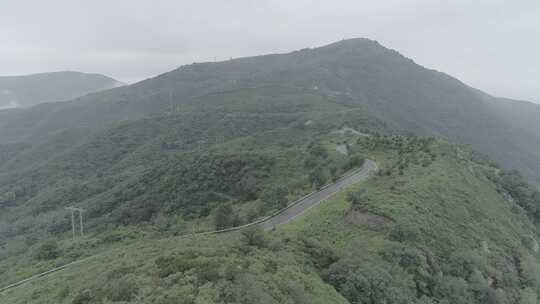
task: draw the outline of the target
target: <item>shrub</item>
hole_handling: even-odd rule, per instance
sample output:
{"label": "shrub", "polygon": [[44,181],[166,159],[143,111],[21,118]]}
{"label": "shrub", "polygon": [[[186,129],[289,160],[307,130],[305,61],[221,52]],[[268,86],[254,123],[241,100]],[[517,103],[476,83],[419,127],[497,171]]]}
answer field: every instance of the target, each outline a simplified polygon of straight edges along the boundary
{"label": "shrub", "polygon": [[281,209],[286,207],[288,202],[287,195],[288,191],[285,187],[281,186],[274,186],[264,190],[261,195],[260,198],[264,204],[266,208],[264,209]]}
{"label": "shrub", "polygon": [[302,241],[303,247],[303,251],[309,255],[311,259],[318,268],[322,269],[326,268],[338,260],[338,256],[330,245],[322,243],[315,239],[309,238],[303,238]]}
{"label": "shrub", "polygon": [[308,155],[304,160],[304,168],[308,169],[310,168],[314,168],[314,167],[318,166],[319,160],[319,159],[312,155]]}
{"label": "shrub", "polygon": [[537,295],[535,291],[533,289],[529,288],[526,288],[520,291],[519,299],[520,297],[519,304],[535,304],[537,303],[536,298],[537,300]]}
{"label": "shrub", "polygon": [[196,266],[195,265],[193,260],[196,258],[196,253],[192,252],[188,252],[178,256],[168,256],[160,257],[156,259],[155,263],[158,269],[160,277],[166,277],[172,274],[180,272],[184,272]]}
{"label": "shrub", "polygon": [[309,153],[314,156],[320,158],[326,159],[328,157],[328,153],[326,149],[321,143],[317,142],[313,143],[311,143],[308,148]]}
{"label": "shrub", "polygon": [[457,277],[467,278],[473,274],[477,271],[486,272],[488,268],[486,258],[472,251],[467,252],[463,252],[455,253],[450,257],[449,262],[447,266],[447,271],[448,273]]}
{"label": "shrub", "polygon": [[70,292],[70,290],[69,286],[66,286],[60,290],[57,295],[58,298],[60,299],[64,299],[69,296]]}
{"label": "shrub", "polygon": [[399,242],[413,241],[417,240],[419,233],[419,231],[414,227],[408,225],[398,224],[397,224],[390,230],[389,237],[392,240]]}
{"label": "shrub", "polygon": [[309,180],[312,185],[313,186],[318,189],[325,185],[325,184],[327,180],[326,176],[322,168],[321,167],[317,167],[309,173]]}
{"label": "shrub", "polygon": [[220,266],[219,262],[208,258],[210,259],[205,259],[198,261],[194,269],[197,279],[199,285],[203,285],[208,282],[217,282],[220,278],[220,274],[218,270]]}
{"label": "shrub", "polygon": [[267,247],[268,243],[265,233],[261,227],[257,226],[253,226],[246,229],[245,229],[241,232],[242,236],[242,239],[245,244],[249,246],[253,246],[261,248]]}
{"label": "shrub", "polygon": [[385,263],[378,260],[371,260],[363,256],[353,255],[349,257],[343,258],[329,267],[324,276],[326,281],[333,286],[351,303],[377,304],[379,303],[396,304],[412,303],[416,293],[414,283],[406,273],[400,267],[393,267]]}
{"label": "shrub", "polygon": [[363,190],[359,191],[355,191],[347,193],[347,201],[351,203],[351,208],[355,209],[356,210],[361,210],[365,208],[365,204],[368,200],[366,196],[365,197],[365,192],[366,191]]}
{"label": "shrub", "polygon": [[56,241],[52,240],[46,242],[39,247],[35,255],[36,258],[42,260],[48,260],[55,259],[61,256],[62,252]]}
{"label": "shrub", "polygon": [[339,172],[338,168],[334,165],[333,165],[329,167],[329,172],[333,182],[337,181],[339,178]]}
{"label": "shrub", "polygon": [[87,289],[86,289],[79,292],[72,301],[72,304],[85,304],[90,303],[93,299],[93,297],[91,291]]}
{"label": "shrub", "polygon": [[100,236],[100,240],[101,242],[106,244],[118,242],[128,239],[135,239],[136,237],[136,233],[132,230],[131,229],[124,226],[121,226],[111,231],[109,231]]}
{"label": "shrub", "polygon": [[131,279],[125,277],[121,279],[116,280],[111,283],[109,283],[107,288],[105,294],[107,298],[113,301],[123,301],[127,302],[134,299],[138,292],[138,288],[135,282]]}
{"label": "shrub", "polygon": [[224,278],[227,280],[232,282],[236,280],[242,272],[242,268],[239,265],[235,264],[229,264],[225,267],[224,272]]}
{"label": "shrub", "polygon": [[360,167],[364,164],[365,160],[364,156],[359,154],[350,155],[344,167],[345,171],[351,170],[351,169]]}
{"label": "shrub", "polygon": [[215,212],[214,220],[216,228],[219,229],[223,229],[228,228],[232,226],[234,221],[233,209],[231,204],[229,203],[225,203],[227,204],[222,204],[218,206]]}
{"label": "shrub", "polygon": [[472,295],[469,291],[469,287],[467,283],[464,279],[451,276],[443,276],[441,275],[437,278],[434,293],[437,298],[446,300],[450,303],[472,303]]}

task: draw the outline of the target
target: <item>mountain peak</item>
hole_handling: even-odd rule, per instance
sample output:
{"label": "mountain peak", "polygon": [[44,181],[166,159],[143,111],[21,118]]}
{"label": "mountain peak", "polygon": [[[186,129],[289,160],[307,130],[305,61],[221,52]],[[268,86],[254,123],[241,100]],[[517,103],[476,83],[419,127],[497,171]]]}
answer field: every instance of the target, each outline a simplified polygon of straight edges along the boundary
{"label": "mountain peak", "polygon": [[333,46],[331,45],[338,46],[348,47],[353,46],[378,46],[382,47],[382,45],[377,41],[372,39],[360,37],[358,38],[351,38],[343,39],[339,41],[332,43],[326,46]]}

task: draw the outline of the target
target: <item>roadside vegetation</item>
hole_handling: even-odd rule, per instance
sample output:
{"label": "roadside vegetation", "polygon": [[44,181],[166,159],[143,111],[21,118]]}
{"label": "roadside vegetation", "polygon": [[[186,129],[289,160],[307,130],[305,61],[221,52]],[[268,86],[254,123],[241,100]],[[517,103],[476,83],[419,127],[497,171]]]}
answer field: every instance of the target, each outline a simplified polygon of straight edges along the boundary
{"label": "roadside vegetation", "polygon": [[[302,123],[285,128],[261,132],[257,137],[246,136],[223,142],[210,143],[203,147],[193,147],[175,152],[165,158],[145,159],[154,150],[142,151],[140,155],[131,155],[126,162],[137,161],[153,163],[151,168],[139,171],[130,169],[131,175],[124,175],[125,166],[132,168],[133,164],[119,164],[100,173],[84,173],[96,175],[82,185],[74,179],[60,185],[42,185],[44,193],[36,196],[27,203],[10,209],[17,215],[4,226],[2,243],[0,247],[0,277],[3,282],[13,282],[41,271],[96,253],[116,239],[128,241],[133,238],[130,231],[135,230],[144,235],[181,235],[239,226],[257,220],[285,207],[290,203],[350,170],[361,165],[357,158],[340,154],[325,145],[335,136],[320,132],[329,126],[306,126]],[[71,245],[71,223],[68,212],[62,206],[69,206],[75,197],[85,198],[84,228],[92,235],[83,239],[77,239],[75,245]],[[48,258],[35,258],[43,247],[53,243],[58,244],[59,250]],[[73,167],[71,170],[57,172],[69,176],[84,168]],[[114,148],[121,150],[122,144]],[[355,166],[351,166],[351,158]]]}
{"label": "roadside vegetation", "polygon": [[[376,160],[381,166],[379,174],[338,194],[294,221],[274,231],[266,232],[254,227],[238,232],[201,237],[173,236],[190,230],[195,222],[183,219],[170,226],[160,226],[155,223],[132,230],[119,227],[95,236],[94,241],[101,254],[94,259],[60,272],[49,278],[6,293],[2,298],[11,303],[107,303],[113,302],[192,303],[496,303],[535,303],[540,289],[540,268],[534,211],[524,207],[514,188],[502,182],[507,174],[491,162],[481,161],[478,155],[463,147],[438,139],[379,135],[368,137],[347,135],[321,137],[318,143],[306,142],[303,152],[307,160],[313,156],[327,175],[333,165],[346,170],[348,163],[358,156]],[[221,204],[204,219],[209,230],[219,224],[220,210],[242,218],[257,203],[265,210],[280,207],[295,196],[295,192],[276,183],[265,189],[252,201]],[[70,242],[64,241],[55,246],[51,244],[36,249],[54,262],[62,260],[55,254],[70,255]],[[534,190],[519,182],[529,203],[533,204]],[[349,155],[345,156],[333,149],[345,141],[349,146]],[[316,189],[307,177],[310,171],[306,169],[303,190]],[[301,161],[299,168],[307,168]]]}

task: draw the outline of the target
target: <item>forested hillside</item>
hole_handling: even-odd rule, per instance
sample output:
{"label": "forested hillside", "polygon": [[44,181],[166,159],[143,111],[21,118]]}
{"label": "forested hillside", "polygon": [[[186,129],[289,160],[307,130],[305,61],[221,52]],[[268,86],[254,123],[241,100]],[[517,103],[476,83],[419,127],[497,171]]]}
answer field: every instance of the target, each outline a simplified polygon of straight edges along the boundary
{"label": "forested hillside", "polygon": [[[364,116],[361,111],[345,109],[335,103],[314,99],[313,112],[286,113],[291,104],[283,105],[284,111],[275,101],[274,110],[258,111],[223,110],[192,112],[126,122],[93,137],[87,142],[68,149],[66,153],[50,159],[39,158],[31,147],[26,148],[28,152],[6,153],[4,167],[10,174],[0,175],[1,184],[0,189],[3,212],[0,218],[4,223],[3,238],[24,235],[28,237],[39,238],[50,233],[56,234],[68,232],[70,228],[65,207],[75,204],[88,209],[86,216],[89,228],[104,229],[109,225],[146,223],[163,213],[170,215],[181,213],[195,218],[207,214],[216,203],[232,201],[246,202],[257,198],[273,179],[279,180],[292,191],[303,191],[306,175],[316,168],[317,161],[311,160],[310,166],[303,167],[306,158],[305,147],[319,135],[338,130],[345,125],[385,130],[385,125]],[[317,112],[317,107],[335,107],[336,111],[332,114]],[[298,100],[304,109],[310,110],[310,103]],[[344,168],[336,168],[332,175],[341,174]]]}
{"label": "forested hillside", "polygon": [[[540,181],[540,111],[538,105],[490,97],[445,74],[424,68],[399,54],[367,39],[353,39],[314,49],[212,63],[195,63],[130,86],[94,93],[65,102],[46,103],[28,108],[0,111],[0,276],[1,286],[66,263],[88,257],[94,258],[39,283],[1,295],[10,303],[95,303],[120,302],[183,303],[534,303],[540,290],[537,222],[540,218],[540,193],[526,181]],[[185,237],[196,232],[239,226],[268,215],[362,165],[366,157],[376,161],[380,168],[377,175],[310,211],[308,215],[270,232],[251,229],[235,233],[204,237]],[[83,207],[86,236],[72,242],[69,206]]]}
{"label": "forested hillside", "polygon": [[[318,144],[307,144],[305,154],[313,159],[303,162],[308,168],[313,160],[330,175],[332,166],[340,164],[347,168],[347,160],[356,155],[376,160],[382,169],[369,180],[347,189],[289,224],[267,232],[254,228],[232,233],[204,236],[191,236],[193,229],[204,229],[206,223],[221,219],[219,207],[209,215],[191,219],[181,216],[168,222],[162,218],[145,227],[133,228],[113,228],[73,242],[68,240],[31,246],[26,253],[0,263],[3,278],[12,278],[20,274],[90,255],[95,257],[51,276],[0,294],[0,299],[12,303],[169,303],[416,303],[535,303],[540,289],[540,262],[538,254],[537,214],[533,206],[538,206],[538,193],[529,187],[514,173],[502,171],[486,158],[466,148],[439,139],[396,136],[380,136],[364,137],[350,134],[340,135],[335,133],[316,136]],[[228,212],[237,213],[242,218],[250,209],[250,204],[236,202]],[[345,156],[335,150],[345,144],[351,156]],[[287,174],[281,173],[278,179],[264,185],[280,183]],[[289,183],[292,189],[300,189],[302,184]],[[264,205],[267,195],[262,195],[258,202]],[[16,264],[18,273],[8,271]],[[263,173],[266,168],[254,165]]]}
{"label": "forested hillside", "polygon": [[[478,91],[445,74],[424,68],[396,52],[367,39],[352,39],[313,49],[306,49],[290,53],[237,59],[214,63],[195,63],[134,85],[84,97],[74,101],[60,104],[49,104],[27,110],[0,114],[0,143],[29,142],[35,145],[42,139],[78,129],[84,134],[90,134],[121,121],[157,116],[176,111],[185,106],[191,108],[206,104],[214,100],[223,107],[229,106],[221,98],[234,99],[236,103],[247,102],[258,104],[256,93],[248,95],[238,92],[276,86],[282,88],[272,93],[273,100],[281,99],[283,103],[304,98],[330,99],[344,106],[364,109],[369,115],[397,128],[421,134],[443,136],[471,145],[501,162],[505,166],[521,170],[535,181],[540,180],[538,173],[540,161],[539,106],[529,103],[494,98]],[[80,134],[72,137],[80,140]]]}

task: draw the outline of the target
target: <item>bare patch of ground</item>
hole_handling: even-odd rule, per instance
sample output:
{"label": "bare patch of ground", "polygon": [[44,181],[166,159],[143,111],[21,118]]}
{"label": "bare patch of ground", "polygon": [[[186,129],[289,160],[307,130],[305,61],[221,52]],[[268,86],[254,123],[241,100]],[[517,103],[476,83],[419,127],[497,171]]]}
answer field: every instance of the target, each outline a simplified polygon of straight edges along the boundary
{"label": "bare patch of ground", "polygon": [[344,155],[348,155],[349,152],[348,149],[347,145],[343,144],[340,144],[336,146],[336,151]]}
{"label": "bare patch of ground", "polygon": [[370,135],[365,133],[360,132],[352,128],[345,126],[342,129],[334,131],[334,133],[342,135],[353,134],[362,137],[370,137]]}

